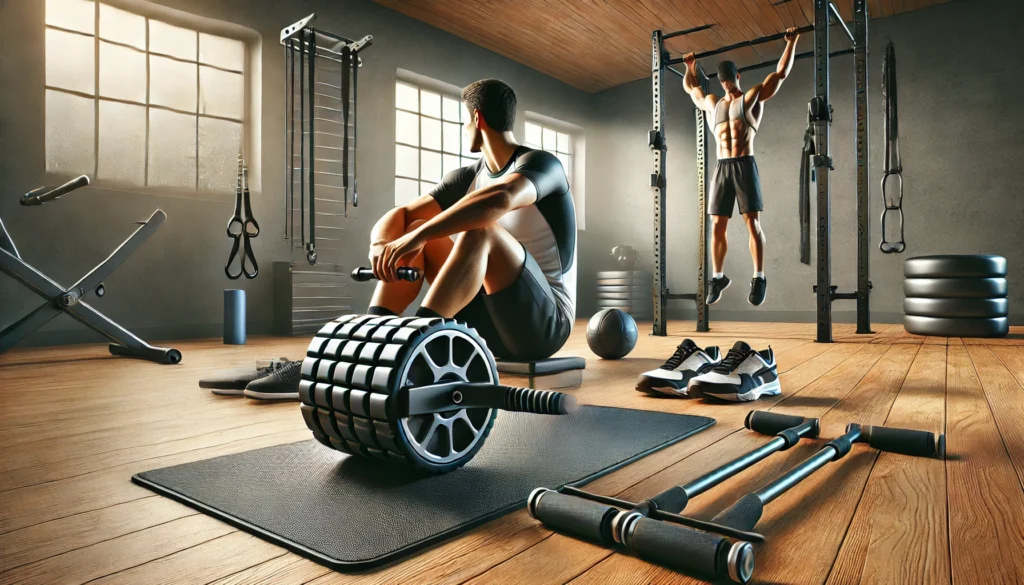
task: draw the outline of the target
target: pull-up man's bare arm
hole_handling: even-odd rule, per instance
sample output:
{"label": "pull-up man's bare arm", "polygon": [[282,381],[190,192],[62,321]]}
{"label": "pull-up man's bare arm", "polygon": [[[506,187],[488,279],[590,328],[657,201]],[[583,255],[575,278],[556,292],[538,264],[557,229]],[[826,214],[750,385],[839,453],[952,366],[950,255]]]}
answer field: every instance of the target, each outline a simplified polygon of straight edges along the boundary
{"label": "pull-up man's bare arm", "polygon": [[783,82],[787,78],[793,67],[796,54],[795,50],[800,34],[792,27],[786,30],[786,45],[777,65],[776,70],[769,74],[762,83],[754,86],[748,92],[748,96],[754,97],[759,101],[765,101],[770,99],[777,93]]}
{"label": "pull-up man's bare arm", "polygon": [[696,67],[696,61],[694,57],[694,53],[690,52],[682,57],[686,66],[686,72],[683,79],[683,87],[687,94],[689,94],[696,107],[709,111],[713,110],[718,100],[717,96],[713,94],[706,94],[703,90],[697,76]]}

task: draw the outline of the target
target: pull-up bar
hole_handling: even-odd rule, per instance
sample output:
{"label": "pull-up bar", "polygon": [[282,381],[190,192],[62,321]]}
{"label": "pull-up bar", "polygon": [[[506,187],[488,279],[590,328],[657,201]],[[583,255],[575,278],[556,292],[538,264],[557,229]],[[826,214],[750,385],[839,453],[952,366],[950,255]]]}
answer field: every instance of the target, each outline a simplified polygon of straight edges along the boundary
{"label": "pull-up bar", "polygon": [[829,9],[836,22],[841,26],[849,39],[852,45],[856,46],[856,42],[853,33],[850,31],[834,3],[829,2]]}
{"label": "pull-up bar", "polygon": [[[749,47],[782,39],[786,36],[786,32],[776,34],[737,43],[716,49],[695,54],[694,58],[699,59],[727,52],[738,48]],[[803,26],[794,31],[798,34],[814,31],[814,25]],[[670,59],[665,63],[668,65],[673,65],[684,62],[684,58],[678,58]]]}
{"label": "pull-up bar", "polygon": [[[693,59],[700,59],[728,52],[739,48],[750,47],[786,38],[787,32],[782,32],[742,42],[695,54]],[[851,43],[855,44],[854,36],[846,24],[834,3],[829,2],[829,13],[845,32]],[[663,39],[674,37],[709,28],[711,25],[704,26],[663,35]],[[814,31],[813,25],[796,28],[796,35]],[[666,65],[670,66],[685,62],[682,57],[666,60]]]}
{"label": "pull-up bar", "polygon": [[705,30],[712,28],[715,25],[711,24],[706,24],[700,26],[680,31],[676,31],[663,34],[663,39],[667,39],[679,36],[682,36]]}
{"label": "pull-up bar", "polygon": [[[777,64],[778,60],[773,60],[742,67],[737,70],[740,73],[775,65]],[[829,53],[829,58],[850,54],[854,54],[855,50],[851,48],[837,51]],[[814,56],[814,51],[809,51],[797,54],[794,58],[796,60],[810,58]],[[717,78],[717,72],[713,72],[706,76],[710,79]],[[678,74],[678,71],[673,70]]]}

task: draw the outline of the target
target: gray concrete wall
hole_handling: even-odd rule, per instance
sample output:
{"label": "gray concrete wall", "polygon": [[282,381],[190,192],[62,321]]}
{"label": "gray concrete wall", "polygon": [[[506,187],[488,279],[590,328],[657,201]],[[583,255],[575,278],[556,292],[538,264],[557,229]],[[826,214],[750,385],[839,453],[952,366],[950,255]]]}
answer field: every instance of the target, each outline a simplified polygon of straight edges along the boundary
{"label": "gray concrete wall", "polygon": [[[162,4],[199,16],[226,21],[253,29],[262,37],[262,70],[261,145],[262,190],[253,193],[254,212],[264,232],[254,242],[262,273],[254,281],[228,281],[222,271],[230,243],[223,230],[232,212],[232,202],[201,200],[187,194],[162,194],[91,188],[44,207],[26,208],[17,205],[19,195],[39,185],[57,183],[60,179],[46,176],[44,148],[44,0],[5,0],[0,3],[0,212],[25,259],[62,283],[70,284],[103,258],[133,230],[132,221],[144,219],[158,206],[169,215],[165,226],[106,282],[107,295],[93,304],[113,318],[148,339],[220,336],[223,288],[242,288],[248,292],[249,333],[269,333],[271,325],[272,288],[271,265],[290,258],[290,249],[282,237],[283,223],[283,54],[277,40],[280,29],[312,12],[318,13],[317,27],[355,38],[374,34],[374,45],[365,53],[359,88],[359,180],[361,207],[347,222],[352,247],[345,260],[352,265],[365,258],[369,229],[376,218],[393,205],[394,165],[394,81],[399,67],[458,86],[489,76],[504,79],[516,89],[520,101],[519,136],[527,109],[587,128],[590,96],[526,67],[398,13],[363,0],[328,0],[288,2],[265,0],[164,0]],[[0,279],[0,326],[5,326],[42,301],[3,275]],[[54,343],[100,339],[63,314],[25,343]],[[371,288],[352,287],[354,307],[366,304]]]}
{"label": "gray concrete wall", "polygon": [[[115,319],[149,339],[219,336],[223,289],[241,287],[248,291],[250,333],[270,332],[272,296],[271,263],[290,259],[289,245],[281,238],[283,165],[283,61],[277,38],[280,28],[315,10],[319,27],[355,37],[373,33],[375,40],[361,72],[359,180],[362,205],[348,222],[352,244],[346,263],[362,262],[369,227],[393,202],[394,79],[398,67],[459,86],[483,77],[503,77],[520,96],[519,134],[527,109],[584,127],[587,137],[587,230],[580,233],[579,315],[594,312],[594,272],[608,267],[607,252],[616,244],[635,245],[648,269],[652,260],[652,200],[647,184],[652,162],[645,138],[650,124],[650,81],[642,80],[592,96],[448,34],[364,0],[325,0],[285,3],[262,0],[164,0],[163,4],[201,16],[253,28],[263,39],[261,129],[262,188],[252,199],[264,233],[254,242],[263,273],[255,281],[228,281],[221,270],[230,244],[222,231],[231,211],[231,202],[203,200],[184,194],[160,194],[93,188],[42,208],[21,208],[15,199],[34,186],[58,182],[44,172],[44,1],[6,0],[0,6],[0,213],[26,259],[65,284],[92,267],[158,206],[170,217],[154,237],[107,281],[108,295],[94,304]],[[897,321],[901,314],[903,257],[917,254],[990,252],[1009,258],[1013,322],[1024,322],[1023,202],[1013,178],[1024,147],[1017,138],[1024,122],[1015,105],[1021,82],[1014,59],[1024,6],[1010,0],[955,2],[871,23],[872,240],[873,320]],[[797,165],[812,81],[810,61],[802,61],[768,109],[756,146],[768,205],[763,221],[768,238],[769,300],[756,311],[744,302],[750,265],[744,228],[737,222],[730,229],[732,247],[726,269],[737,283],[712,313],[716,319],[813,320],[813,268],[798,264]],[[908,255],[887,257],[877,252],[878,181],[882,162],[880,66],[885,39],[894,38],[899,61],[902,145],[905,167]],[[669,95],[669,284],[673,290],[692,291],[696,275],[693,107],[677,86]],[[852,58],[843,57],[834,66],[833,272],[840,289],[851,290],[855,281],[855,231]],[[37,305],[39,299],[5,277],[0,277],[0,327]],[[54,343],[97,339],[64,315],[30,338],[27,343]],[[836,304],[836,321],[853,320],[853,306],[847,302]],[[370,288],[352,287],[354,306],[365,304]],[[671,304],[674,316],[693,315],[685,301]]]}
{"label": "gray concrete wall", "polygon": [[[1024,82],[1020,76],[1019,41],[1024,5],[1013,0],[958,1],[870,23],[871,243],[872,316],[875,322],[899,322],[902,315],[902,261],[909,256],[940,253],[994,253],[1008,257],[1012,323],[1024,323],[1024,205],[1016,168],[1024,158],[1023,121],[1017,102]],[[770,290],[764,306],[755,309],[746,303],[751,267],[746,231],[738,216],[729,227],[730,249],[725,268],[735,283],[712,312],[712,319],[814,321],[814,267],[799,264],[798,179],[799,152],[806,123],[806,104],[813,93],[812,63],[799,60],[779,95],[769,103],[755,144],[767,207],[762,220],[767,235],[766,268]],[[647,267],[652,263],[653,200],[647,185],[652,165],[645,134],[651,125],[650,80],[641,80],[594,96],[595,121],[588,130],[588,206],[604,211],[592,214],[581,243],[584,270],[580,280],[580,313],[593,311],[593,271],[602,268],[608,250],[617,243],[637,246]],[[672,75],[666,97],[669,114],[668,197],[669,286],[681,292],[692,292],[696,279],[696,225],[693,107]],[[833,60],[832,94],[835,113],[832,135],[836,171],[832,174],[833,282],[845,291],[856,286],[855,161],[852,56]],[[881,66],[886,39],[893,38],[898,62],[901,143],[904,166],[907,254],[885,256],[877,250],[881,204],[879,188],[883,161]],[[856,312],[852,300],[834,304],[836,321],[852,321]],[[692,303],[672,300],[670,315],[693,316]],[[747,86],[770,70],[744,74]],[[812,49],[810,35],[801,38],[801,50]],[[833,47],[846,47],[835,32]]]}

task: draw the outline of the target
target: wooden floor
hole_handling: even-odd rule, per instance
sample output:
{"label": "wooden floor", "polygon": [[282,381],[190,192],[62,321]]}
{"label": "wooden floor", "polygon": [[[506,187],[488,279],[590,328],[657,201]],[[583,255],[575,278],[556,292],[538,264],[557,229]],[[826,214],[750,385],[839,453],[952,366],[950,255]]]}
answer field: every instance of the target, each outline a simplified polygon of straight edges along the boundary
{"label": "wooden floor", "polygon": [[[356,576],[336,573],[129,482],[136,472],[310,437],[294,403],[260,404],[243,399],[217,397],[197,388],[197,379],[219,368],[245,364],[261,357],[302,355],[305,340],[265,338],[240,347],[205,341],[177,343],[185,355],[182,365],[164,366],[107,356],[104,345],[16,350],[0,356],[0,583],[265,584],[401,583],[690,583],[694,580],[614,551],[549,532],[521,510],[393,566]],[[829,465],[768,506],[759,527],[769,540],[757,550],[756,583],[1024,584],[1024,328],[1015,328],[1006,340],[924,338],[905,334],[900,326],[878,325],[874,336],[856,336],[850,326],[836,325],[837,344],[814,344],[812,324],[721,323],[710,333],[690,336],[725,349],[740,337],[759,348],[770,344],[777,352],[783,396],[758,402],[752,407],[821,418],[823,437],[838,436],[849,421],[946,432],[948,456],[945,462],[878,453],[860,445],[842,461]],[[589,358],[583,388],[572,391],[585,403],[707,415],[719,420],[715,427],[591,483],[591,490],[638,500],[690,479],[765,440],[741,428],[748,406],[646,397],[632,390],[636,374],[661,364],[693,323],[671,323],[672,337],[656,338],[644,334],[629,358],[614,362],[596,360],[584,344],[585,323],[579,323],[564,352]],[[807,441],[758,465],[695,500],[687,512],[705,519],[820,446]],[[382,518],[386,523],[416,520]]]}

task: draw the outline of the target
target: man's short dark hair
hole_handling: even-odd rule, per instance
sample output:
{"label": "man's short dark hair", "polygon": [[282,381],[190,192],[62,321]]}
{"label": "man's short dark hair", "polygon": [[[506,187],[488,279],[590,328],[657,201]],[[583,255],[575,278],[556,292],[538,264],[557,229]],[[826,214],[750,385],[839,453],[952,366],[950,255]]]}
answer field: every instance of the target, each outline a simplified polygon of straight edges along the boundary
{"label": "man's short dark hair", "polygon": [[735,82],[739,73],[736,65],[734,62],[726,60],[719,63],[717,68],[719,80],[723,82]]}
{"label": "man's short dark hair", "polygon": [[461,98],[469,111],[479,110],[488,126],[499,132],[512,131],[515,120],[517,103],[515,92],[505,83],[496,79],[485,79],[473,83],[465,87],[462,92]]}

